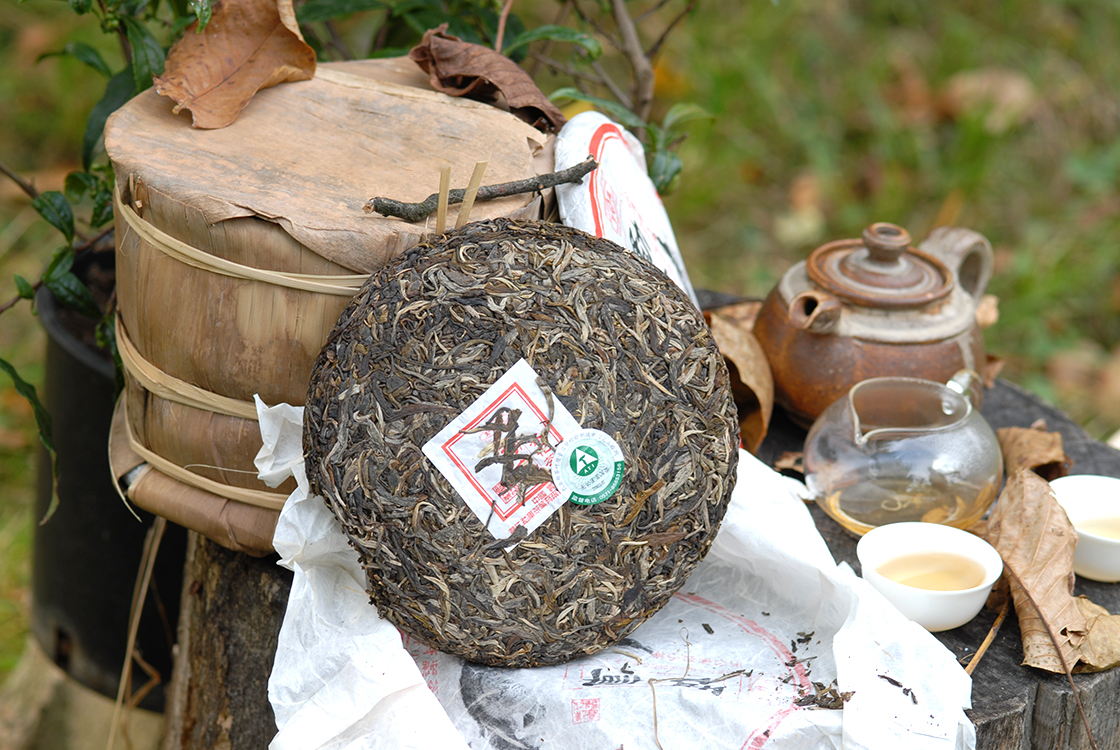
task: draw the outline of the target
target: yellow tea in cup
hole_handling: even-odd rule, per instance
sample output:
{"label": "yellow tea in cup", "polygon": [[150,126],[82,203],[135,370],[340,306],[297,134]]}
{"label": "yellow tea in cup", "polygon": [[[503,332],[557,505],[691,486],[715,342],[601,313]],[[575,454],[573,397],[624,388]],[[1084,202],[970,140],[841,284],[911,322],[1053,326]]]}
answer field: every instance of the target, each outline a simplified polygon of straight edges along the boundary
{"label": "yellow tea in cup", "polygon": [[939,591],[955,591],[969,589],[984,583],[985,569],[981,564],[966,556],[948,552],[930,551],[901,556],[888,561],[878,566],[875,570],[882,576],[898,583],[916,588]]}
{"label": "yellow tea in cup", "polygon": [[1113,517],[1105,516],[1081,521],[1076,524],[1077,530],[1113,539],[1120,539],[1120,517]]}

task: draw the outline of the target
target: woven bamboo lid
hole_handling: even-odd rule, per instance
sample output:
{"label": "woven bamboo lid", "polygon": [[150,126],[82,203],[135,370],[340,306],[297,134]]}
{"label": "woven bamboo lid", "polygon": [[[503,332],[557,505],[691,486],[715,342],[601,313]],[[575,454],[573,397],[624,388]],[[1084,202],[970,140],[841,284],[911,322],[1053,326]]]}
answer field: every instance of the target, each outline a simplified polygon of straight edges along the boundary
{"label": "woven bamboo lid", "polygon": [[[470,660],[494,665],[531,666],[556,663],[597,651],[619,640],[668,601],[710,547],[734,485],[739,432],[726,366],[702,317],[685,294],[654,266],[608,242],[558,224],[498,220],[473,224],[425,242],[374,275],[344,311],[316,363],[306,404],[304,441],[308,481],[339,518],[366,571],[371,599],[383,617],[427,644]],[[538,386],[555,398],[544,433],[562,405],[582,429],[606,432],[621,448],[621,483],[609,498],[589,506],[566,502],[529,534],[497,539],[425,453],[423,447],[523,358],[536,371]],[[511,463],[504,491],[518,490],[521,503],[549,479],[527,460]],[[463,460],[480,465],[501,459],[497,431],[491,447]],[[565,456],[562,441],[553,457]]]}

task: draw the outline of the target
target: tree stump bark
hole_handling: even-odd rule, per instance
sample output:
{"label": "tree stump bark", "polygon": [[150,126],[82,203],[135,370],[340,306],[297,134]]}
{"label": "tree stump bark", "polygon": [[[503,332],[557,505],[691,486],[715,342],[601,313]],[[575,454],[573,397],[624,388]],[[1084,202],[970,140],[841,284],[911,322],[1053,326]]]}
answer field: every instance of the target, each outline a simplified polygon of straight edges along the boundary
{"label": "tree stump bark", "polygon": [[257,558],[225,548],[192,532],[188,542],[175,661],[166,711],[167,731],[162,750],[263,750],[277,732],[274,715],[267,697],[267,683],[276,651],[277,640],[291,586],[292,573],[278,566],[276,555]]}

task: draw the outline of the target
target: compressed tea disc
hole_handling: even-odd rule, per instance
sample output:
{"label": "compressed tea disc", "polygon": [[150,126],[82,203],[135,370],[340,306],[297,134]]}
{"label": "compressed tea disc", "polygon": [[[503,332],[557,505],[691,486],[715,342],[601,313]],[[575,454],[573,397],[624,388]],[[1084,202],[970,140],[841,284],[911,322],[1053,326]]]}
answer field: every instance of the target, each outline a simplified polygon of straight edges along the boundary
{"label": "compressed tea disc", "polygon": [[[648,262],[604,240],[560,224],[498,220],[475,223],[430,239],[373,275],[344,311],[316,362],[306,403],[304,442],[308,480],[339,519],[368,576],[368,592],[382,617],[431,646],[477,663],[519,667],[554,664],[604,649],[628,634],[669,600],[711,546],[733,489],[740,432],[726,366],[701,315],[684,292]],[[545,467],[530,465],[544,455],[564,455],[578,476],[592,471],[595,456],[610,460],[615,474],[560,504],[506,538],[498,538],[423,450],[439,434],[490,434],[448,426],[523,359],[552,404],[541,435],[565,413],[577,424],[581,443],[523,450],[498,468],[521,502],[542,488],[555,492]],[[504,433],[494,432],[493,445],[466,461],[473,466],[501,461]]]}

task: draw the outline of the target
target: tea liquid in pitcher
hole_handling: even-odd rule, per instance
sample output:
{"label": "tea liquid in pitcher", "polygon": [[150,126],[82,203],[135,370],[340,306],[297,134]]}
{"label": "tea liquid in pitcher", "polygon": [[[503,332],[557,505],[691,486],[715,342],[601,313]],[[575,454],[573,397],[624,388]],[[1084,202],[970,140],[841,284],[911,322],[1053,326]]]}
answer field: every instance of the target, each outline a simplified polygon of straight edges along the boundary
{"label": "tea liquid in pitcher", "polygon": [[908,478],[879,479],[876,483],[861,482],[819,498],[818,502],[832,517],[849,530],[861,535],[873,528],[888,523],[907,521],[919,521],[941,523],[964,528],[978,520],[994,498],[997,489],[994,483],[979,487],[957,485],[939,488],[925,482],[916,482]]}

